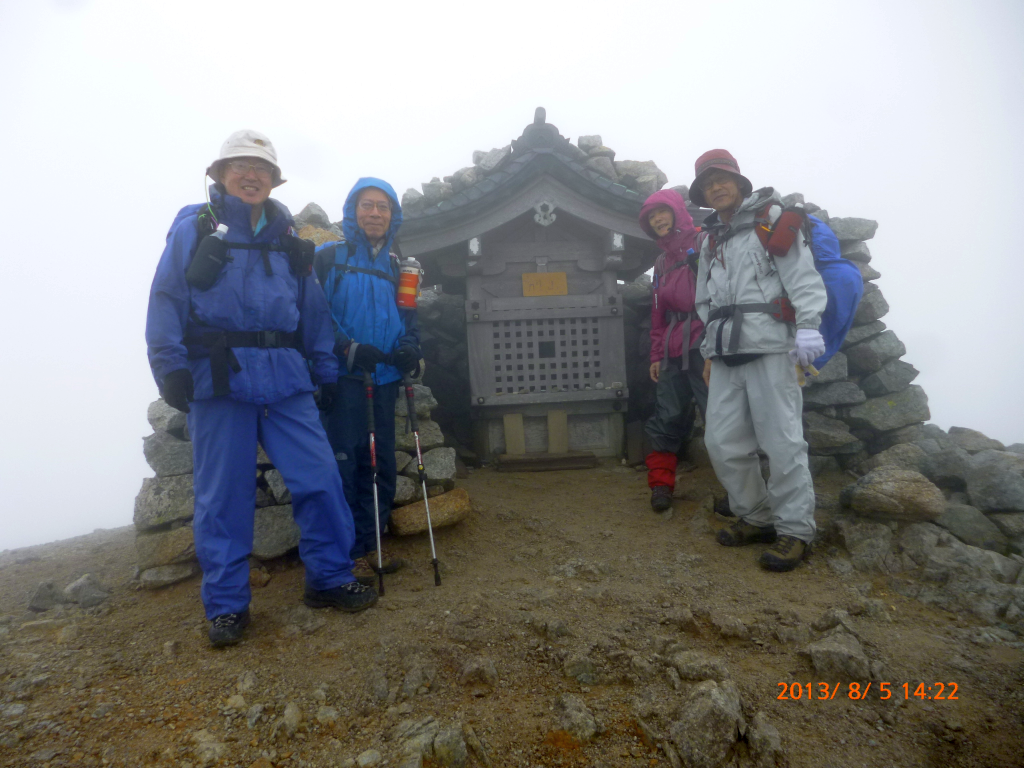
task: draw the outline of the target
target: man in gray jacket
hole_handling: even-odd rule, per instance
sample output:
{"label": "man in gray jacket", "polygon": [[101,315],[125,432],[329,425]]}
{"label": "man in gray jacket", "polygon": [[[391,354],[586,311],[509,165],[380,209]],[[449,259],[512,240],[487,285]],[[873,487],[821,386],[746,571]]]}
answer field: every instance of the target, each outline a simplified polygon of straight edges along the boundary
{"label": "man in gray jacket", "polygon": [[[716,541],[725,546],[740,546],[761,542],[776,542],[758,560],[764,568],[775,571],[793,570],[804,557],[815,533],[815,500],[802,427],[802,395],[797,380],[796,365],[807,367],[826,349],[818,328],[826,303],[826,290],[802,233],[798,233],[785,256],[771,257],[763,244],[757,228],[771,227],[782,212],[781,198],[770,187],[754,191],[730,152],[712,149],[697,160],[691,198],[696,204],[716,210],[703,223],[708,235],[701,248],[696,291],[696,308],[708,331],[702,347],[709,390],[705,441],[715,472],[727,491],[736,522],[719,532]],[[760,471],[758,447],[768,455],[771,477],[766,485]]]}

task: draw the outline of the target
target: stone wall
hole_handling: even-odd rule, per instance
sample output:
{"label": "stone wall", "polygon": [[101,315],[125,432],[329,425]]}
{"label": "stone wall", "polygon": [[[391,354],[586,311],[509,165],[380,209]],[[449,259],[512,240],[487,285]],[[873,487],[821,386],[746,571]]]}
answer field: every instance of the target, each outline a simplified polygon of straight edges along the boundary
{"label": "stone wall", "polygon": [[[189,439],[185,415],[167,405],[162,399],[149,405],[148,420],[154,432],[143,440],[144,454],[156,477],[145,479],[135,502],[134,519],[139,577],[143,587],[156,588],[188,578],[198,572],[192,528],[194,509],[192,444]],[[256,458],[256,490],[253,558],[258,561],[280,557],[296,549],[299,542],[299,530],[293,519],[290,493],[280,473],[260,446]],[[444,446],[444,436],[431,415],[437,404],[428,387],[419,382],[413,386],[429,496],[444,494],[454,488],[458,463],[454,448]],[[416,465],[414,435],[407,431],[406,400],[403,393],[396,404],[396,456],[399,473],[395,507],[411,505],[423,496]],[[462,515],[469,500],[453,497],[453,504]]]}

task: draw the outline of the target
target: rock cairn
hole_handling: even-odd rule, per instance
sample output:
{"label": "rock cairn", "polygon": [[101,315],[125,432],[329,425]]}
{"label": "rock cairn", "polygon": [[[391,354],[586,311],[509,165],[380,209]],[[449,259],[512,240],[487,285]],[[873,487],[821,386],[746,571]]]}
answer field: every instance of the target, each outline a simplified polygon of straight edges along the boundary
{"label": "rock cairn", "polygon": [[[136,529],[137,565],[142,586],[156,589],[188,578],[199,572],[191,524],[194,515],[193,456],[185,415],[158,399],[149,406],[148,419],[154,432],[144,439],[144,454],[156,477],[146,478],[135,501],[134,522]],[[438,424],[429,417],[437,404],[428,387],[419,382],[413,386],[429,496],[442,496],[430,505],[435,528],[460,521],[471,510],[468,495],[462,489],[454,489],[458,463],[454,448],[444,446],[444,437]],[[292,516],[291,495],[282,477],[260,446],[257,453],[254,545],[252,555],[258,562],[282,556],[298,548],[300,532]],[[407,429],[405,393],[396,403],[396,454],[399,476],[390,530],[399,535],[418,533],[426,529],[422,502],[422,490],[418,477],[413,436]]]}
{"label": "rock cairn", "polygon": [[[615,160],[616,151],[604,145],[601,135],[579,136],[575,146],[570,144],[573,159],[595,173],[636,192],[643,198],[662,188],[667,181],[667,177],[653,161]],[[452,197],[462,191],[482,182],[505,165],[513,156],[513,145],[509,144],[486,152],[479,150],[472,153],[472,164],[442,178],[435,177],[421,185],[422,191],[410,187],[404,194],[401,202],[404,212],[415,215]]]}

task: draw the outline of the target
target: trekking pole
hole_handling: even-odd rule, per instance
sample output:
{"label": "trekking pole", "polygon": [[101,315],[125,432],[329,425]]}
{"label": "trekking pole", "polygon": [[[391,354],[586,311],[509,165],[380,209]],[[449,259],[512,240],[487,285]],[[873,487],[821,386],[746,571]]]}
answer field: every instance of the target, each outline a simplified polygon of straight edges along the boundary
{"label": "trekking pole", "polygon": [[374,398],[374,383],[370,373],[364,370],[364,384],[366,391],[369,434],[369,443],[372,475],[376,539],[377,551],[379,586],[379,594],[384,596],[385,592],[383,568],[379,567],[383,565],[383,556],[381,548],[379,502],[377,483],[377,463],[375,439]]}
{"label": "trekking pole", "polygon": [[427,491],[427,478],[423,461],[418,428],[418,420],[415,408],[415,395],[411,377],[407,374],[403,374],[403,382],[407,399],[407,413],[410,426],[414,436],[419,477],[423,493],[431,552],[435,586],[441,586],[441,579],[439,569],[439,562],[436,555]]}

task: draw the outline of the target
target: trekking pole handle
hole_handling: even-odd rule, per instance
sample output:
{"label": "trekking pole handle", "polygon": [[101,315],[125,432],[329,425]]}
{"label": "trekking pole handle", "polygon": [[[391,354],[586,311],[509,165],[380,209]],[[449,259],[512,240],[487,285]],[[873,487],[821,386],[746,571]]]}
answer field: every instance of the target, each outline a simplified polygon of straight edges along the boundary
{"label": "trekking pole handle", "polygon": [[410,425],[411,431],[418,432],[418,419],[415,407],[415,393],[411,377],[407,374],[403,374],[403,387],[404,385],[407,401],[407,413]]}
{"label": "trekking pole handle", "polygon": [[368,426],[369,432],[374,433],[375,431],[374,406],[373,402],[374,390],[374,384],[370,372],[364,371],[364,376],[363,381],[367,399],[367,408]]}

